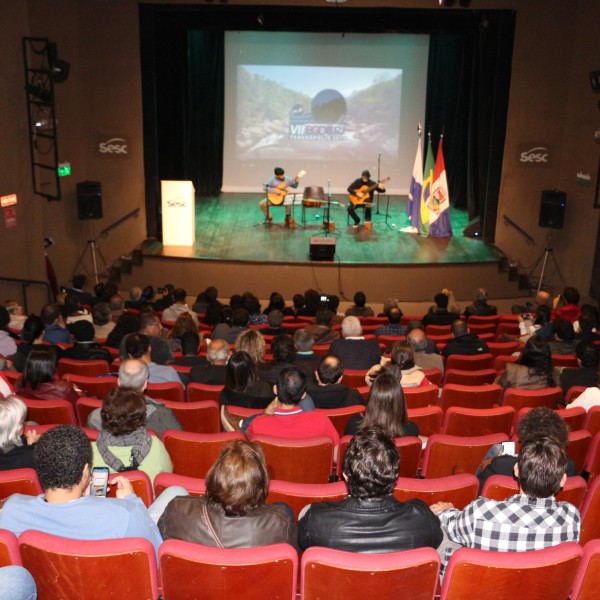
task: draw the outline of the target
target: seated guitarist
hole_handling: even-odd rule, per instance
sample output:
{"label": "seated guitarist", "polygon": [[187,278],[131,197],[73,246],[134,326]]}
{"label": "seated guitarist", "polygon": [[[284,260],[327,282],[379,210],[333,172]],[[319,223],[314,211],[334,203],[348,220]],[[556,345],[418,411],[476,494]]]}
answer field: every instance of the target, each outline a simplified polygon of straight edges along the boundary
{"label": "seated guitarist", "polygon": [[[373,192],[384,193],[385,189],[382,182],[376,182],[370,179],[370,171],[364,170],[360,178],[351,183],[347,189],[348,192],[351,196],[351,202],[348,203],[347,209],[348,213],[354,222],[353,228],[357,228],[360,223],[360,219],[357,215],[355,209],[355,204],[368,203],[365,209],[365,222],[371,222],[371,207]],[[352,197],[356,198],[354,201]]]}
{"label": "seated guitarist", "polygon": [[[285,176],[284,168],[278,167],[274,168],[274,175],[264,185],[264,190],[267,196],[258,205],[270,223],[272,217],[268,212],[268,208],[267,204],[270,203],[270,206],[282,204],[286,195],[289,193],[289,188],[297,188],[299,180],[298,176],[293,179]],[[285,221],[286,225],[290,222],[291,206],[285,205]]]}

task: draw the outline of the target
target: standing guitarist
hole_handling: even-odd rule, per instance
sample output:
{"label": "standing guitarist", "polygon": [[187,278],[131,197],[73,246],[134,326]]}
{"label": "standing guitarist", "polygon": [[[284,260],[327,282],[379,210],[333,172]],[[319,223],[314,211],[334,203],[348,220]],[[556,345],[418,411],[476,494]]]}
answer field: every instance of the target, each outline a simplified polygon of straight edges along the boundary
{"label": "standing guitarist", "polygon": [[[289,188],[298,188],[300,174],[293,179],[285,176],[284,168],[279,167],[274,168],[274,175],[263,185],[266,197],[258,204],[265,216],[265,220],[269,222],[273,219],[269,213],[268,206],[279,205],[283,204],[285,197],[289,192]],[[285,223],[287,227],[290,220],[291,210],[291,206],[285,205]]]}
{"label": "standing guitarist", "polygon": [[370,171],[364,170],[361,175],[361,177],[350,184],[347,190],[350,195],[350,201],[347,207],[348,213],[354,222],[353,228],[357,228],[360,223],[360,219],[357,215],[355,209],[355,205],[366,203],[365,212],[365,222],[370,224],[371,218],[371,213],[373,192],[384,193],[385,189],[382,182],[376,182],[370,179]]}

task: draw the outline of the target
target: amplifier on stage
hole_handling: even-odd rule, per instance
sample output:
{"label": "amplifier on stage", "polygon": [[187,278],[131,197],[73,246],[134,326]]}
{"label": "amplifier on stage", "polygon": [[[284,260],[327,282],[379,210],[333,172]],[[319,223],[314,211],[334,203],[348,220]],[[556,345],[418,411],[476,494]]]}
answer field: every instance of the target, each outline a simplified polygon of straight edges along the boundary
{"label": "amplifier on stage", "polygon": [[310,239],[310,256],[311,260],[333,261],[336,248],[336,239],[333,237],[328,237],[312,236]]}

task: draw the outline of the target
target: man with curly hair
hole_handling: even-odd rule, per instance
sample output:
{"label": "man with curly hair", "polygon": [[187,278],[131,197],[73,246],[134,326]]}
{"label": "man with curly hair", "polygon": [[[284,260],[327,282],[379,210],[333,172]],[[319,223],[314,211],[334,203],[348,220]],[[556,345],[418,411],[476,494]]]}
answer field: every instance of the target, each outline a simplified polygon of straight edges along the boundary
{"label": "man with curly hair", "polygon": [[140,498],[135,495],[131,483],[123,476],[115,477],[110,484],[117,487],[116,498],[97,497],[89,494],[92,468],[92,445],[81,429],[72,425],[61,425],[44,433],[36,445],[34,452],[34,465],[44,493],[38,496],[14,494],[7,499],[0,513],[0,528],[6,529],[18,536],[25,530],[33,529],[57,536],[82,540],[95,540],[140,537],[150,540],[157,552],[162,540],[158,529]]}

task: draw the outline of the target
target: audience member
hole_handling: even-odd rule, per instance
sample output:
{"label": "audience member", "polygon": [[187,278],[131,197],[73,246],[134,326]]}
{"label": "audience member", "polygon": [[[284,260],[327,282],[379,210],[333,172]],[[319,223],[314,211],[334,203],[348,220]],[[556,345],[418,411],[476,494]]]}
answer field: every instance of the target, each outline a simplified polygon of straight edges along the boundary
{"label": "audience member", "polygon": [[229,354],[229,347],[225,341],[217,339],[210,342],[207,349],[207,355],[208,365],[193,367],[190,373],[190,381],[207,385],[224,385],[226,381],[226,367]]}
{"label": "audience member", "polygon": [[218,306],[220,309],[220,304],[217,299],[218,297],[218,292],[217,288],[213,286],[209,286],[202,292],[198,295],[195,302],[192,307],[192,311],[200,315],[206,314],[209,306],[214,305]]}
{"label": "audience member", "polygon": [[467,319],[471,316],[491,316],[497,314],[497,307],[488,304],[488,291],[484,288],[478,288],[475,292],[473,303],[465,309],[464,314],[465,319]]}
{"label": "audience member", "polygon": [[174,302],[174,293],[175,289],[174,285],[168,283],[162,288],[158,288],[158,293],[163,296],[154,302],[154,306],[156,311],[164,311],[171,306]]}
{"label": "audience member", "polygon": [[317,312],[322,306],[321,299],[321,294],[317,291],[313,289],[309,289],[304,292],[304,307],[301,308],[298,313],[299,316],[304,316],[315,317]]}
{"label": "audience member", "polygon": [[[550,323],[551,310],[549,306],[543,304],[536,307],[536,311],[533,315],[529,313],[525,313],[518,315],[519,332],[520,334],[519,341],[524,343],[533,335],[545,340],[551,339],[552,335],[552,329]],[[514,338],[505,336],[506,342]]]}
{"label": "audience member", "polygon": [[343,360],[346,369],[359,370],[369,369],[374,365],[379,363],[381,356],[381,352],[378,343],[373,339],[365,339],[362,335],[362,328],[359,319],[354,316],[347,316],[342,323],[342,331],[343,339],[339,339],[335,340],[331,343],[329,352],[336,355]]}
{"label": "audience member", "polygon": [[8,300],[4,302],[4,306],[7,310],[9,314],[10,320],[7,327],[11,330],[14,330],[20,332],[27,318],[25,314],[24,309],[18,302],[12,300]]}
{"label": "audience member", "polygon": [[427,546],[437,548],[442,540],[442,533],[438,519],[421,499],[413,499],[402,503],[392,495],[400,469],[400,459],[397,448],[388,433],[378,427],[368,427],[357,433],[352,440],[344,457],[343,475],[348,487],[349,496],[341,501],[318,502],[310,505],[298,523],[298,542],[302,551],[312,546],[323,546],[345,551],[368,553],[382,553],[406,550]]}
{"label": "audience member", "polygon": [[181,347],[182,357],[171,364],[182,366],[191,367],[208,365],[208,363],[205,358],[198,355],[201,339],[199,334],[195,331],[186,331],[181,336],[179,341]]}
{"label": "audience member", "polygon": [[531,389],[537,389],[555,386],[550,350],[547,343],[536,336],[532,336],[527,342],[521,355],[515,363],[507,362],[503,374],[498,377],[496,382],[504,389],[510,388]]}
{"label": "audience member", "polygon": [[[421,321],[414,319],[410,319],[407,324],[407,331],[406,333],[407,337],[412,333],[410,332],[417,330],[421,330],[424,332],[425,328]],[[425,353],[430,354],[440,354],[439,349],[434,341],[426,337],[426,344]]]}
{"label": "audience member", "polygon": [[101,411],[102,428],[93,447],[93,466],[106,466],[113,472],[121,472],[129,470],[143,470],[152,480],[161,472],[171,473],[173,469],[170,457],[161,440],[157,436],[149,434],[146,429],[147,411],[143,393],[130,389],[118,387],[110,391],[104,400]]}
{"label": "audience member", "polygon": [[37,596],[37,589],[36,584],[31,574],[24,567],[16,565],[7,565],[0,568],[0,590],[2,590],[2,597],[6,600],[36,600]]}
{"label": "audience member", "polygon": [[390,308],[399,308],[399,300],[395,298],[387,298],[383,303],[382,312],[377,315],[379,317],[388,317]]}
{"label": "audience member", "polygon": [[151,542],[157,552],[162,540],[157,527],[143,503],[134,493],[131,483],[123,476],[116,477],[111,484],[117,487],[116,498],[108,498],[86,495],[90,487],[93,453],[91,443],[82,430],[75,425],[59,425],[43,434],[34,449],[34,462],[37,475],[44,492],[39,496],[16,494],[9,497],[0,513],[0,528],[6,529],[18,536],[24,531],[33,529],[53,535],[74,539],[95,540],[141,537]]}
{"label": "audience member", "polygon": [[[162,329],[159,318],[152,310],[140,311],[139,320],[139,328],[138,333],[148,337],[151,347],[151,357],[153,362],[159,365],[165,365],[173,361],[173,355],[167,340],[161,337]],[[119,355],[121,359],[127,358],[127,354],[126,345],[130,335],[129,334],[122,337],[119,347]],[[120,318],[118,322],[123,322]]]}
{"label": "audience member", "polygon": [[372,308],[366,305],[366,297],[365,293],[361,291],[357,291],[354,296],[354,305],[348,308],[345,312],[346,316],[365,317],[369,317],[374,316],[374,312]]}
{"label": "audience member", "polygon": [[335,340],[340,338],[340,333],[337,331],[332,329],[332,325],[334,314],[329,308],[323,307],[318,310],[316,314],[314,323],[307,323],[303,328],[310,333],[314,340],[314,343],[318,345],[325,345],[330,344]]}
{"label": "audience member", "polygon": [[443,374],[444,370],[444,364],[440,355],[435,353],[427,353],[428,340],[429,341],[424,330],[422,329],[413,329],[407,336],[407,341],[411,346],[413,350],[413,356],[414,364],[423,370],[434,369],[439,369]]}
{"label": "audience member", "polygon": [[[24,343],[18,344],[16,352],[7,358],[13,369],[20,372],[23,372],[27,358],[32,350],[40,346],[44,346],[45,327],[41,318],[32,314],[26,321],[21,332],[21,338]],[[58,357],[61,348],[55,347],[56,352]]]}
{"label": "audience member", "polygon": [[486,343],[475,334],[468,333],[467,321],[463,320],[457,320],[452,324],[451,329],[453,338],[448,341],[442,350],[442,355],[446,358],[453,354],[464,355],[476,355],[489,353],[489,349]]}
{"label": "audience member", "polygon": [[533,306],[529,301],[524,305],[513,305],[511,308],[511,313],[513,314],[536,313],[539,306],[546,306],[551,307],[551,297],[550,293],[544,290],[537,291]]}
{"label": "audience member", "polygon": [[599,382],[598,373],[598,368],[600,360],[600,350],[597,345],[589,341],[579,342],[575,349],[575,353],[577,357],[578,368],[573,368],[561,367],[555,368],[555,378],[562,389],[564,397],[572,386],[582,386],[588,388],[592,388],[597,386]]}
{"label": "audience member", "polygon": [[354,435],[358,431],[365,428],[374,426],[382,428],[392,437],[413,436],[419,436],[419,430],[416,424],[408,420],[408,411],[402,386],[396,372],[392,370],[384,370],[374,381],[370,391],[366,409],[364,413],[350,417],[344,435]]}
{"label": "audience member", "polygon": [[24,434],[24,423],[27,416],[27,408],[23,401],[12,394],[4,398],[0,398],[0,471],[22,468],[34,468],[33,451],[39,436],[34,429]]}
{"label": "audience member", "polygon": [[92,314],[93,324],[96,340],[106,340],[113,329],[115,328],[116,324],[111,318],[111,312],[109,304],[103,302],[99,302],[93,305]]}
{"label": "audience member", "polygon": [[130,334],[126,339],[125,349],[127,357],[138,359],[147,364],[149,371],[149,383],[183,383],[178,373],[172,367],[165,365],[160,365],[153,361],[151,353],[152,349],[150,336],[143,334]]}
{"label": "audience member", "polygon": [[129,300],[125,301],[125,308],[127,309],[140,310],[144,302],[144,298],[142,295],[142,291],[141,287],[133,286],[130,291]]}
{"label": "audience member", "polygon": [[281,503],[265,504],[270,482],[262,450],[258,444],[237,440],[225,446],[206,476],[206,494],[203,498],[184,495],[172,498],[158,522],[159,529],[164,539],[177,539],[212,547],[227,548],[248,548],[286,542],[297,548],[296,528],[288,508]]}
{"label": "audience member", "polygon": [[260,330],[263,335],[267,335],[274,336],[279,335],[285,333],[285,332],[282,326],[284,317],[282,311],[278,309],[273,309],[266,313],[267,317],[267,321],[268,327],[264,328]]}
{"label": "audience member", "polygon": [[316,408],[330,409],[331,408],[342,408],[355,405],[366,404],[358,391],[343,384],[343,378],[344,368],[342,360],[335,355],[329,354],[320,359],[318,367],[314,372],[315,382],[308,380],[307,387],[307,393],[312,399]]}
{"label": "audience member", "polygon": [[258,326],[265,325],[268,323],[266,314],[261,313],[261,306],[258,298],[250,292],[245,292],[243,295],[243,306],[248,311],[249,317],[248,324]]}
{"label": "audience member", "polygon": [[173,293],[173,298],[174,302],[167,308],[163,311],[162,318],[163,321],[170,321],[175,322],[182,313],[189,313],[197,329],[198,326],[198,318],[196,313],[192,312],[186,303],[187,293],[185,289],[181,288],[176,288]]}
{"label": "audience member", "polygon": [[109,302],[109,306],[111,314],[111,319],[115,324],[123,313],[124,315],[124,300],[121,294],[117,292],[111,296]]}
{"label": "audience member", "polygon": [[61,343],[72,344],[72,339],[66,327],[60,308],[59,304],[47,304],[42,308],[41,315],[42,320],[45,326],[45,341],[51,344],[56,344]]}
{"label": "audience member", "polygon": [[519,482],[519,493],[502,501],[492,500],[481,497],[472,502],[462,511],[457,509],[450,502],[439,502],[432,505],[431,510],[439,515],[444,532],[451,544],[447,544],[442,555],[443,569],[455,548],[462,546],[501,552],[538,550],[568,541],[578,542],[581,520],[578,508],[567,502],[557,502],[554,497],[566,483],[567,454],[563,446],[550,436],[522,442],[514,473]]}
{"label": "audience member", "polygon": [[263,312],[268,315],[273,311],[278,311],[282,313],[285,309],[285,300],[283,296],[278,292],[274,292],[271,293],[268,305]]}
{"label": "audience member", "polygon": [[179,314],[175,320],[173,328],[168,332],[167,337],[170,348],[174,352],[182,352],[182,338],[185,333],[193,333],[198,334],[198,325],[193,319],[191,312],[184,311]]}
{"label": "audience member", "polygon": [[267,382],[271,386],[276,384],[279,373],[282,369],[292,366],[298,366],[295,364],[296,358],[296,349],[292,337],[286,334],[275,337],[271,344],[271,350],[273,357],[273,363],[265,365],[261,370],[260,367],[258,373],[260,379]]}
{"label": "audience member", "polygon": [[451,325],[455,320],[460,319],[460,314],[448,310],[449,297],[445,293],[441,292],[434,296],[435,306],[431,307],[422,320],[424,326],[431,325],[438,325],[440,326]]}
{"label": "audience member", "polygon": [[62,351],[62,358],[74,360],[104,360],[110,366],[112,359],[108,351],[102,348],[95,340],[95,330],[93,324],[88,321],[81,320],[67,326],[75,342],[73,346]]}
{"label": "audience member", "polygon": [[264,414],[253,419],[247,429],[247,434],[250,439],[257,435],[269,435],[277,437],[300,439],[309,437],[326,436],[332,439],[334,449],[339,443],[339,436],[335,428],[327,416],[317,411],[305,411],[299,405],[306,395],[307,377],[298,367],[287,367],[280,372],[274,390],[276,397],[272,408],[274,408],[272,414]]}
{"label": "audience member", "polygon": [[136,314],[128,313],[126,312],[118,319],[113,330],[109,334],[105,343],[106,346],[113,348],[120,348],[121,343],[124,338],[131,333],[138,332],[140,328],[140,317]]}
{"label": "audience member", "polygon": [[[144,395],[146,415],[146,427],[154,431],[157,435],[162,437],[163,433],[168,429],[183,430],[181,425],[171,409],[166,407],[163,403],[153,399],[149,396]],[[148,365],[139,359],[126,359],[120,364],[118,378],[118,387],[138,392],[143,394],[146,389],[149,377]],[[102,429],[102,423],[101,408],[96,408],[88,415],[87,427],[98,430]]]}
{"label": "audience member", "polygon": [[401,336],[406,335],[406,327],[401,325],[401,319],[403,315],[402,311],[397,307],[391,307],[388,311],[387,315],[388,319],[388,324],[382,325],[375,330],[375,336],[378,338],[383,335],[388,336]]}
{"label": "audience member", "polygon": [[565,319],[573,323],[578,320],[582,308],[579,306],[580,294],[576,288],[569,286],[564,289],[563,294],[554,298],[553,303],[552,319],[554,320],[558,318]]}
{"label": "audience member", "polygon": [[67,292],[64,298],[63,316],[65,317],[65,323],[68,325],[81,320],[85,320],[94,323],[91,315],[86,308],[82,305],[79,294],[75,292]]}
{"label": "audience member", "polygon": [[291,316],[295,317],[299,315],[301,310],[303,309],[305,303],[305,299],[303,294],[298,294],[294,294],[292,301],[293,303],[292,307],[288,307],[284,308],[282,312],[283,312],[284,316]]}
{"label": "audience member", "polygon": [[366,375],[365,379],[366,385],[371,385],[376,378],[386,366],[397,366],[398,378],[403,388],[422,387],[430,385],[429,381],[426,377],[421,368],[416,366],[414,362],[414,355],[411,344],[406,341],[394,343],[391,351],[390,358],[382,357],[380,364],[373,366]]}
{"label": "audience member", "polygon": [[68,381],[56,378],[56,369],[57,363],[55,350],[50,346],[40,346],[30,352],[25,364],[23,374],[15,385],[15,392],[19,397],[36,400],[67,400],[72,403],[74,407],[79,396],[72,384]]}
{"label": "audience member", "polygon": [[245,308],[237,308],[232,311],[232,324],[222,323],[218,324],[214,329],[212,333],[212,339],[223,339],[229,344],[235,344],[237,338],[240,333],[248,328],[249,314]]}
{"label": "audience member", "polygon": [[575,336],[578,341],[600,341],[600,336],[598,330],[600,327],[600,319],[598,314],[598,310],[595,306],[588,304],[582,304],[579,319],[574,324]]}
{"label": "audience member", "polygon": [[575,352],[575,348],[578,342],[575,338],[575,334],[573,325],[571,321],[557,316],[552,322],[552,330],[554,335],[553,339],[548,342],[552,354],[572,354]]}
{"label": "audience member", "polygon": [[250,356],[257,368],[257,369],[268,368],[268,366],[264,364],[264,358],[266,351],[266,342],[261,332],[255,329],[248,329],[241,332],[237,338],[235,348],[236,351],[244,351]]}
{"label": "audience member", "polygon": [[67,294],[74,293],[78,295],[80,304],[84,305],[91,308],[94,304],[95,300],[93,296],[88,292],[85,291],[85,287],[87,282],[87,275],[79,273],[73,276],[72,281],[73,286],[66,289]]}
{"label": "audience member", "polygon": [[314,342],[314,338],[306,328],[296,330],[294,334],[293,341],[296,353],[294,364],[306,372],[310,379],[312,376],[314,370],[320,361],[320,357],[313,350]]}

